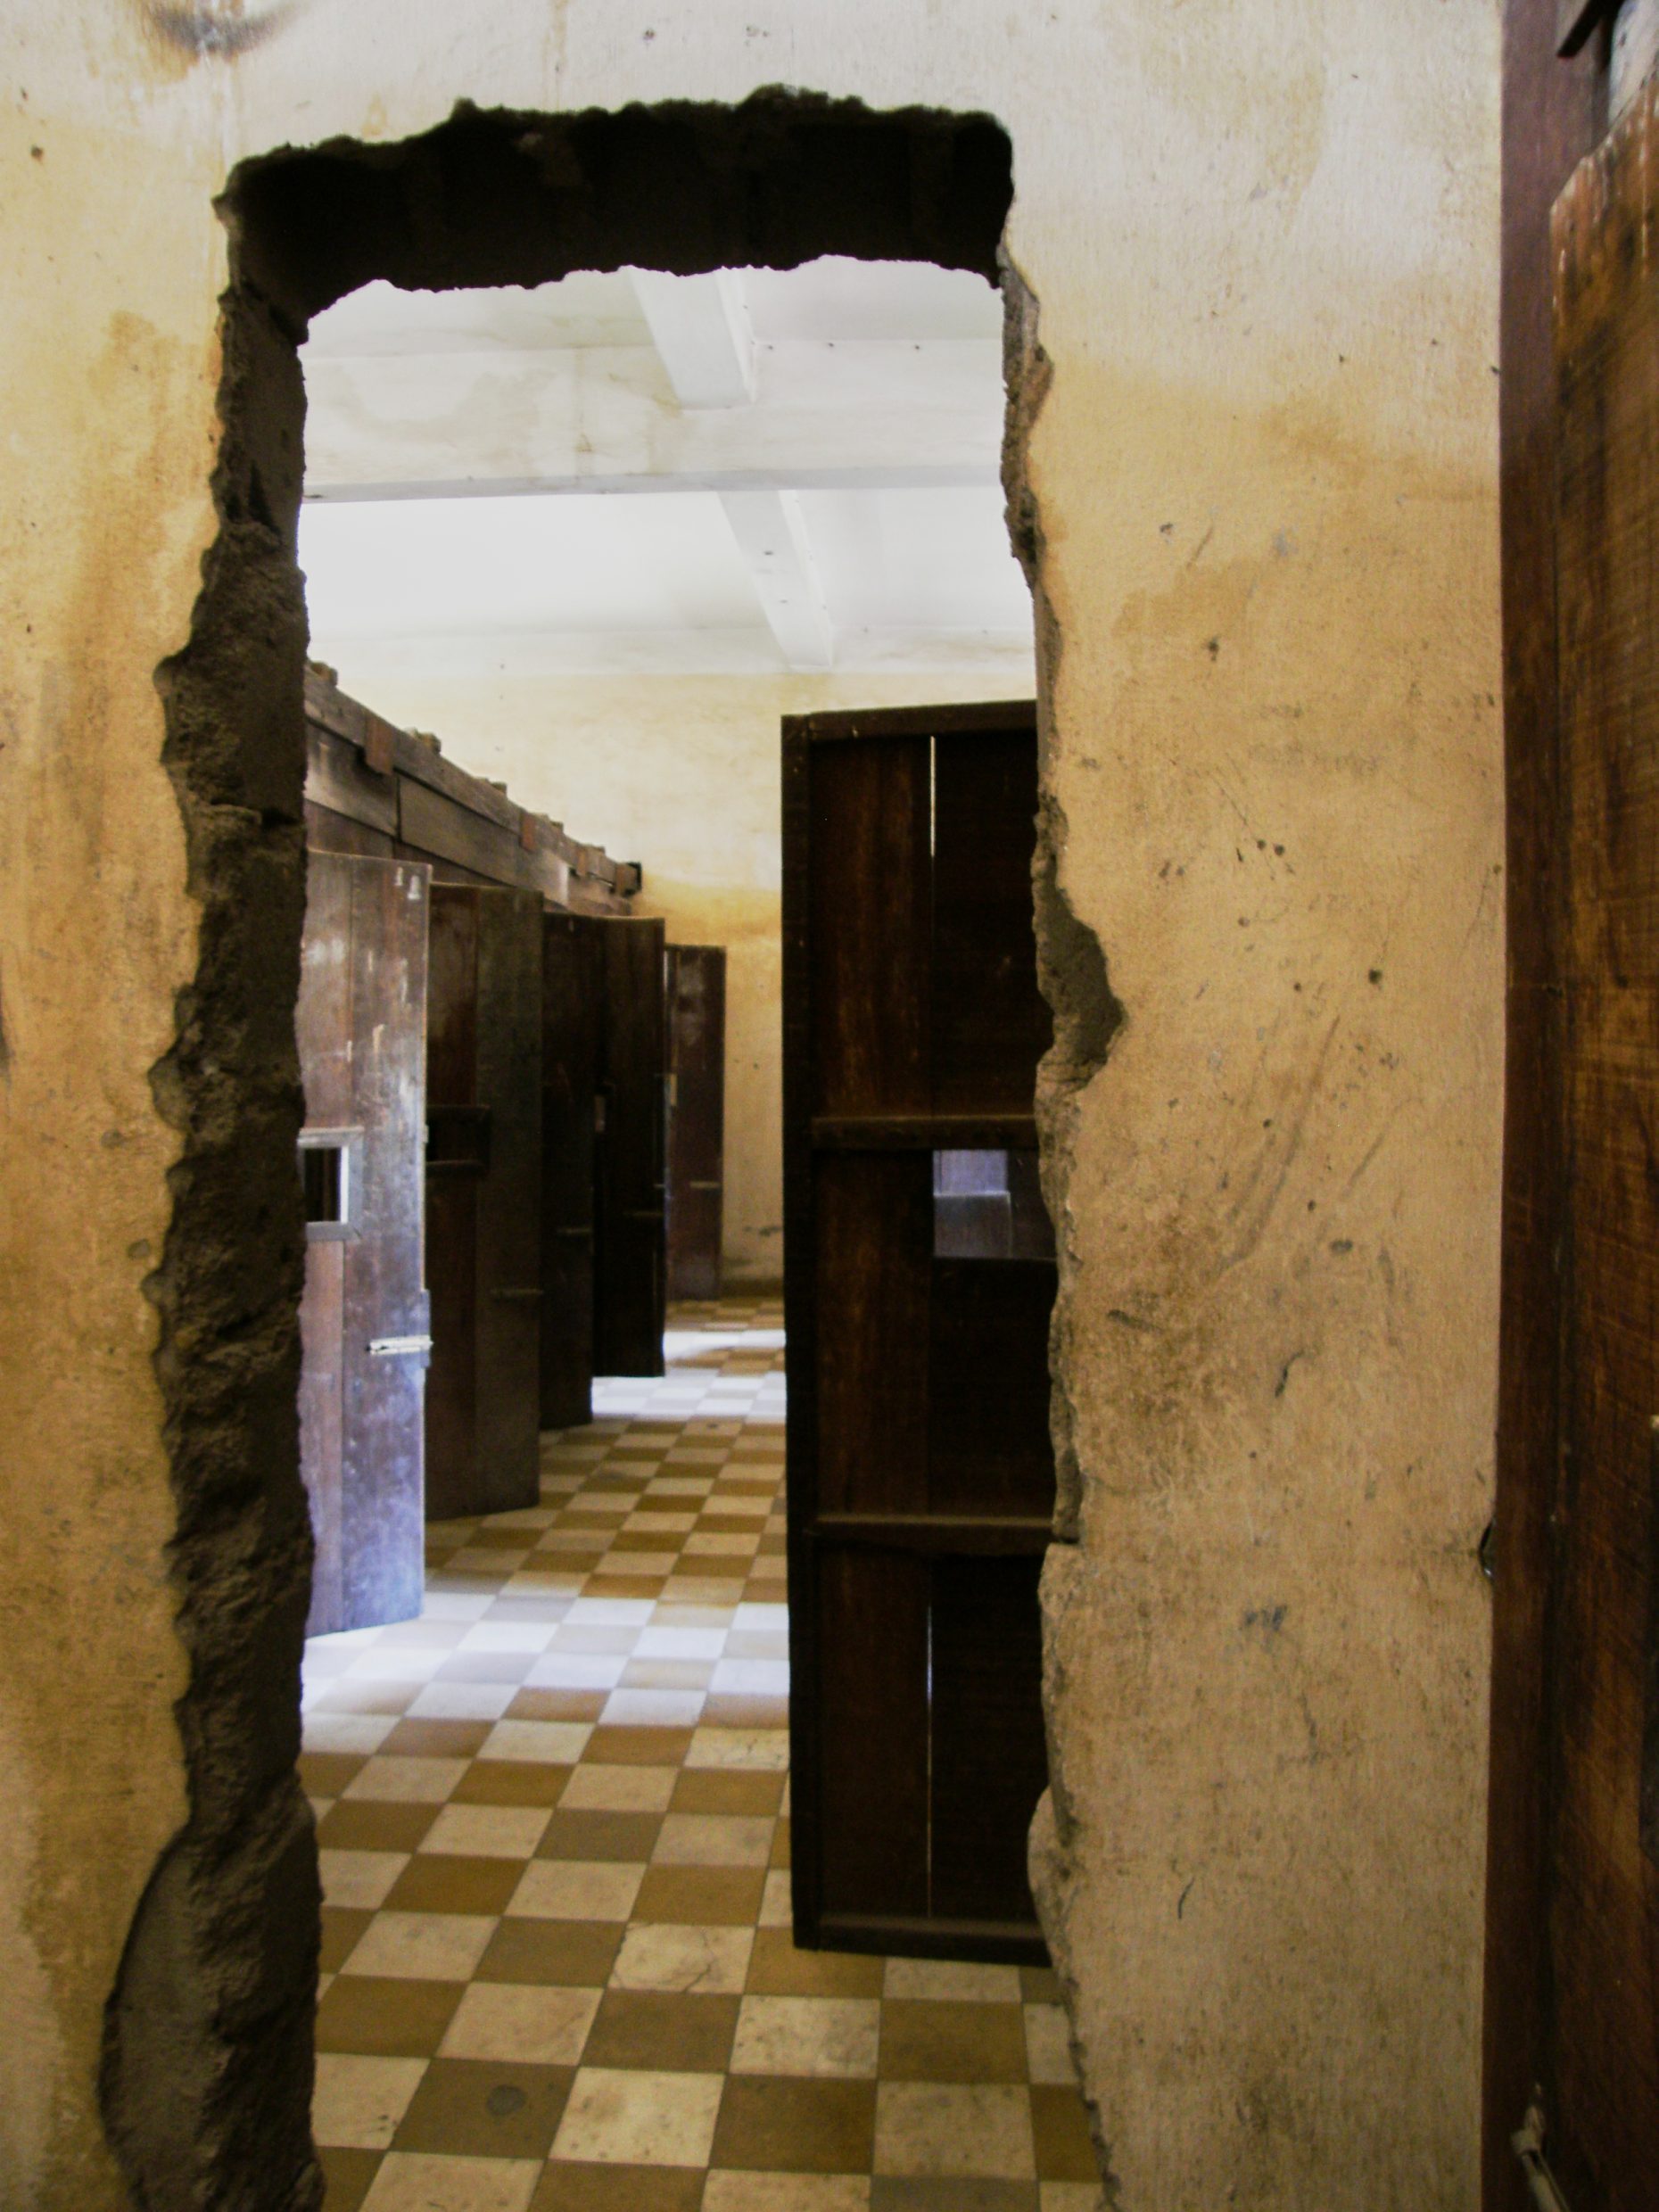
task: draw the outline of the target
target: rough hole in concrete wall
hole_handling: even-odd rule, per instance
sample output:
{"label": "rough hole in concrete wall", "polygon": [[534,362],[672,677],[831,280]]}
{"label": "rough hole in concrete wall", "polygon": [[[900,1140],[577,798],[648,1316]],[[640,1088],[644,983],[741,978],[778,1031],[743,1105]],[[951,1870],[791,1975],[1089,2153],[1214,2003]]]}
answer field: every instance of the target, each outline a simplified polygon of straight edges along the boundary
{"label": "rough hole in concrete wall", "polygon": [[[1044,575],[1040,511],[1026,467],[1031,432],[1050,382],[1050,364],[1038,338],[1038,303],[1020,273],[1004,255],[1001,280],[1004,307],[1004,378],[1007,395],[1003,474],[1009,532],[1033,597],[1038,679],[1039,813],[1033,874],[1040,982],[1054,1018],[1054,1041],[1040,1069],[1037,1103],[1044,1194],[1054,1227],[1060,1280],[1051,1326],[1051,1428],[1057,1476],[1055,1537],[1043,1576],[1044,1619],[1044,1708],[1052,1717],[1066,1698],[1067,1686],[1050,1626],[1054,1612],[1070,1603],[1089,1570],[1077,1544],[1081,1484],[1070,1379],[1074,1370],[1071,1317],[1075,1269],[1068,1201],[1080,1098],[1103,1065],[1127,1015],[1110,986],[1105,954],[1097,936],[1076,912],[1062,880],[1068,825],[1054,790],[1052,704],[1062,639]],[[1050,1727],[1049,1784],[1036,1809],[1028,1853],[1032,1886],[1070,2018],[1078,2017],[1078,1997],[1063,1908],[1077,1889],[1068,1864],[1075,1838],[1063,1770]],[[1102,2115],[1091,2101],[1088,2116],[1107,2206],[1120,2200]]]}
{"label": "rough hole in concrete wall", "polygon": [[[302,474],[303,395],[295,352],[312,314],[375,278],[414,289],[541,285],[578,269],[642,265],[688,274],[728,266],[790,266],[828,254],[932,261],[999,280],[998,246],[1011,194],[1010,146],[995,121],[768,91],[733,109],[677,104],[561,118],[462,108],[430,134],[393,146],[341,142],[244,163],[220,203],[231,238],[231,282],[223,304],[222,439],[213,490],[219,518],[187,645],[158,674],[201,922],[197,974],[179,1003],[175,1045],[153,1073],[155,1097],[181,1139],[166,1250],[152,1280],[177,1519],[171,1556],[190,1680],[178,1708],[191,1812],[146,1887],[108,2008],[103,2086],[106,2126],[136,2202],[149,2212],[317,2206],[321,2186],[309,2134],[318,1899],[313,1828],[297,1780],[298,1677],[311,1558],[295,1414],[303,1237],[294,1151],[302,1110],[293,1028],[304,882],[302,810],[304,603],[293,551]],[[1099,1063],[1116,1017],[1098,951],[1053,886],[1064,824],[1044,821],[1038,933],[1060,1030],[1048,1088],[1074,1092]],[[1021,489],[1020,453],[1042,383],[1019,351],[1011,358],[1010,493],[1039,610],[1043,665],[1054,661],[1032,504]]]}
{"label": "rough hole in concrete wall", "polygon": [[1076,1541],[1080,1484],[1067,1376],[1069,1370],[1069,1252],[1066,1204],[1078,1098],[1102,1066],[1125,1014],[1110,985],[1105,956],[1096,936],[1076,914],[1061,879],[1068,827],[1052,783],[1052,696],[1061,648],[1060,629],[1045,584],[1040,517],[1025,467],[1030,433],[1049,384],[1050,366],[1037,336],[1037,303],[1019,272],[1003,255],[1001,280],[1004,307],[1004,374],[1007,400],[1003,473],[1010,535],[1033,597],[1038,673],[1038,731],[1041,798],[1034,878],[1041,985],[1054,1016],[1054,1039],[1041,1072],[1038,1105],[1043,1137],[1043,1191],[1054,1225],[1061,1265],[1060,1287],[1052,1325],[1052,1364],[1056,1383],[1051,1412],[1057,1471],[1056,1535]]}

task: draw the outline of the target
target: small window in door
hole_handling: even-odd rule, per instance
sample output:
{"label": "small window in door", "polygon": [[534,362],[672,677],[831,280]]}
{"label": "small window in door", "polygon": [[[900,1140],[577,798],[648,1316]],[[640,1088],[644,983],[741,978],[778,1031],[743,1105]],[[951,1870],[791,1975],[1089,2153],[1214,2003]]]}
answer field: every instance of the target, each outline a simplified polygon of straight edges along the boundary
{"label": "small window in door", "polygon": [[1041,1193],[1036,1153],[1028,1150],[956,1149],[934,1151],[934,1257],[963,1259],[1051,1259],[1055,1256],[1052,1228]]}
{"label": "small window in door", "polygon": [[340,1143],[303,1146],[300,1154],[308,1226],[326,1223],[343,1223],[346,1218],[345,1203],[348,1178],[345,1151]]}
{"label": "small window in door", "polygon": [[299,1162],[304,1202],[307,1239],[313,1242],[343,1239],[355,1234],[361,1131],[353,1129],[303,1129],[299,1139]]}

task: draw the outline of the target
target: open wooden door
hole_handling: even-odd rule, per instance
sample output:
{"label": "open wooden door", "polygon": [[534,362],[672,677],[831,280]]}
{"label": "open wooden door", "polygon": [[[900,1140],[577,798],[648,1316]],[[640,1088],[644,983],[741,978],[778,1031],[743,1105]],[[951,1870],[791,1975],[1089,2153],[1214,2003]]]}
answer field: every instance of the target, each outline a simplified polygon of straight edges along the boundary
{"label": "open wooden door", "polygon": [[788,718],[784,722],[786,1275],[795,1927],[799,1944],[1007,1960],[1044,1957],[1026,1873],[1026,1831],[1045,1778],[1036,1581],[1053,1505],[1045,1337],[1054,1288],[1052,1243],[1036,1180],[1035,1074],[1051,1029],[1036,982],[1030,873],[1037,793],[1034,709],[1004,706]]}
{"label": "open wooden door", "polygon": [[296,1033],[307,1104],[300,1152],[308,1218],[300,1401],[301,1457],[316,1542],[309,1635],[384,1624],[419,1614],[423,1585],[423,1386],[431,1340],[423,1267],[424,1070],[430,869],[423,863],[349,858],[310,854]]}
{"label": "open wooden door", "polygon": [[668,1058],[669,1107],[667,1144],[667,1298],[713,1300],[720,1296],[722,1233],[726,953],[722,947],[670,945],[667,948]]}
{"label": "open wooden door", "polygon": [[427,1272],[432,1295],[433,1358],[427,1392],[427,1515],[432,1520],[533,1506],[539,1496],[539,1413],[541,1395],[542,904],[536,893],[437,883],[433,886],[428,1022]]}
{"label": "open wooden door", "polygon": [[617,1375],[656,1375],[664,1373],[663,1334],[665,1316],[664,1184],[665,1025],[664,995],[664,923],[659,919],[623,920],[600,920],[603,991],[596,1168],[595,1373]]}
{"label": "open wooden door", "polygon": [[594,1367],[595,1135],[603,997],[602,920],[575,913],[549,913],[543,919],[542,1224],[541,1418],[543,1428],[563,1428],[590,1422]]}

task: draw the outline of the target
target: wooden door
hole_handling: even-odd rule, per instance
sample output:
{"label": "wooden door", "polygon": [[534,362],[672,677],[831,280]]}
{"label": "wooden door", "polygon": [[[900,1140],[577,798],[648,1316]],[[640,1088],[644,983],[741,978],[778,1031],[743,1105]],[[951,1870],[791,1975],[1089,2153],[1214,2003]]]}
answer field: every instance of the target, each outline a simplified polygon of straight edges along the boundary
{"label": "wooden door", "polygon": [[300,1402],[302,1467],[317,1541],[309,1635],[382,1624],[419,1614],[423,1585],[423,1397],[430,1338],[423,1267],[424,1070],[430,869],[422,863],[310,854],[296,1031],[308,1115],[300,1144],[308,1224]]}
{"label": "wooden door", "polygon": [[667,946],[668,1053],[667,1219],[667,1298],[712,1300],[720,1296],[722,1236],[726,953],[721,946]]}
{"label": "wooden door", "polygon": [[541,1419],[543,1428],[563,1428],[590,1422],[594,1367],[595,1139],[603,996],[602,922],[581,914],[549,913],[543,920],[542,1214]]}
{"label": "wooden door", "polygon": [[539,1495],[539,1414],[541,1392],[542,901],[532,892],[433,885],[428,1029],[427,1271],[432,1297],[433,1358],[427,1392],[427,1515],[432,1520],[533,1506]]}
{"label": "wooden door", "polygon": [[1025,1870],[1026,1831],[1045,1778],[1036,1581],[1054,1504],[1045,1347],[1055,1265],[1035,1168],[1034,1077],[1051,1030],[1036,981],[1030,877],[1036,798],[1035,717],[1029,706],[791,717],[784,722],[786,1273],[795,1927],[799,1944],[987,1958],[1044,1956]]}
{"label": "wooden door", "polygon": [[664,1222],[664,1101],[665,1086],[664,923],[659,919],[605,920],[599,922],[604,984],[596,1168],[595,1372],[607,1375],[654,1375],[663,1374],[665,1283]]}

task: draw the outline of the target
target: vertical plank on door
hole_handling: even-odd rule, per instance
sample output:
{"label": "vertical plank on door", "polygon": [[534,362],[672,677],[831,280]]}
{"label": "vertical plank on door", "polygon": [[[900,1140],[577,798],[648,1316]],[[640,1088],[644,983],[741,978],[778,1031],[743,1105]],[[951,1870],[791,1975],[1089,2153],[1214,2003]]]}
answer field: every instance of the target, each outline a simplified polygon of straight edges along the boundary
{"label": "vertical plank on door", "polygon": [[1659,1695],[1659,1589],[1655,1588],[1655,1423],[1659,1421],[1659,302],[1650,266],[1659,215],[1659,116],[1651,86],[1560,195],[1553,221],[1557,392],[1557,607],[1565,849],[1564,1091],[1571,1215],[1564,1264],[1564,1486],[1557,1524],[1549,1663],[1554,1733],[1548,1863],[1549,2156],[1570,2203],[1618,2212],[1653,2201],[1659,2131],[1659,1838],[1642,1833],[1651,1715]]}
{"label": "vertical plank on door", "polygon": [[499,1511],[533,1504],[539,1493],[541,1326],[541,911],[534,892],[439,884],[433,886],[428,1038],[428,1275],[432,1292],[433,1351],[427,1393],[427,1509],[430,1519]]}
{"label": "vertical plank on door", "polygon": [[667,1295],[670,1300],[712,1300],[720,1297],[722,1249],[726,953],[723,947],[671,945],[666,948],[669,1105],[667,1143]]}
{"label": "vertical plank on door", "polygon": [[489,1513],[534,1506],[538,1501],[541,1377],[541,1236],[542,909],[539,894],[503,889],[478,891],[476,1098],[491,1113],[489,1168],[477,1186],[475,1424],[475,1512]]}
{"label": "vertical plank on door", "polygon": [[656,919],[601,920],[605,987],[600,1074],[604,1123],[598,1140],[595,1337],[596,1372],[608,1375],[662,1374],[665,1289],[664,1215],[664,1094],[666,1044],[664,970],[664,924]]}
{"label": "vertical plank on door", "polygon": [[1563,837],[1555,611],[1556,440],[1549,210],[1574,166],[1599,136],[1604,70],[1597,40],[1570,62],[1558,58],[1556,0],[1506,0],[1504,14],[1502,249],[1498,389],[1504,654],[1506,990],[1502,1292],[1499,1334],[1497,1487],[1490,1549],[1494,1589],[1484,2040],[1483,2201],[1487,2212],[1525,2212],[1531,2196],[1510,2140],[1546,2064],[1545,1779],[1549,1769],[1548,1629],[1560,1464],[1561,1264],[1566,1218],[1561,1116],[1562,977],[1558,965]]}
{"label": "vertical plank on door", "polygon": [[595,1184],[595,1102],[598,1093],[601,1005],[600,922],[578,914],[549,913],[543,917],[543,995],[541,1331],[541,1423],[545,1429],[583,1424],[590,1419],[594,1349]]}
{"label": "vertical plank on door", "polygon": [[428,973],[426,1262],[433,1343],[425,1403],[426,1506],[428,1519],[445,1519],[475,1510],[472,1477],[476,1391],[476,1292],[477,1192],[488,1129],[477,1119],[476,1054],[476,894],[468,888],[437,884],[432,892]]}

